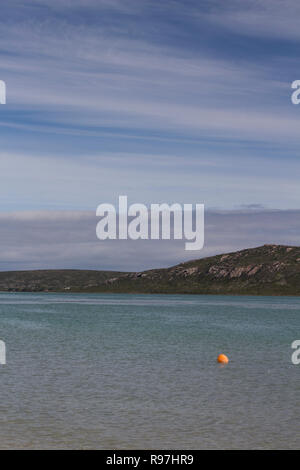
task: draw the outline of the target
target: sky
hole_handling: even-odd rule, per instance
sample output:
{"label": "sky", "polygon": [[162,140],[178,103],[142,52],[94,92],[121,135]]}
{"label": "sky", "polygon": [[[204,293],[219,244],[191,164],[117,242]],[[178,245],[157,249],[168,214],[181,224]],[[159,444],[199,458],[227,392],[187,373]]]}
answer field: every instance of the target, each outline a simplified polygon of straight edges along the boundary
{"label": "sky", "polygon": [[[300,78],[299,63],[300,32],[299,25],[300,5],[297,0],[203,0],[27,0],[6,0],[1,3],[0,34],[0,77],[7,85],[7,105],[0,105],[0,256],[0,269],[30,269],[34,267],[89,267],[95,269],[138,269],[172,264],[196,255],[186,252],[175,242],[161,247],[160,242],[141,242],[138,246],[139,256],[133,261],[131,244],[112,245],[95,240],[96,208],[100,203],[116,203],[119,195],[127,195],[130,203],[204,203],[210,220],[217,216],[216,230],[207,229],[205,248],[197,257],[265,242],[300,244],[296,233],[289,229],[300,206],[300,185],[299,136],[300,108],[291,103],[291,83]],[[232,218],[242,221],[228,237]],[[70,232],[79,243],[75,249],[71,243]],[[251,223],[251,231],[245,229],[245,216]],[[67,260],[61,253],[70,253]],[[22,243],[23,232],[27,239]]]}
{"label": "sky", "polygon": [[300,219],[300,210],[246,210],[231,211],[208,211],[206,215],[204,248],[200,251],[184,251],[185,240],[109,240],[101,241],[95,238],[95,217],[93,212],[87,211],[34,211],[0,214],[1,240],[0,248],[1,270],[52,269],[98,269],[122,271],[140,271],[146,269],[167,267],[189,260],[262,245],[268,243],[299,245]]}

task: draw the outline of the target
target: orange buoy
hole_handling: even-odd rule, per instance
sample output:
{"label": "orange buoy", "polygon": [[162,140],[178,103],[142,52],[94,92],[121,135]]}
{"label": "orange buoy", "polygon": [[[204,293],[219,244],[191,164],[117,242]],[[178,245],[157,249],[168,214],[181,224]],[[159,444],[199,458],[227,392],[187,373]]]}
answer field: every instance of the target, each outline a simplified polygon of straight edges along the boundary
{"label": "orange buoy", "polygon": [[217,359],[218,363],[224,364],[228,364],[229,360],[227,356],[223,354],[220,354]]}

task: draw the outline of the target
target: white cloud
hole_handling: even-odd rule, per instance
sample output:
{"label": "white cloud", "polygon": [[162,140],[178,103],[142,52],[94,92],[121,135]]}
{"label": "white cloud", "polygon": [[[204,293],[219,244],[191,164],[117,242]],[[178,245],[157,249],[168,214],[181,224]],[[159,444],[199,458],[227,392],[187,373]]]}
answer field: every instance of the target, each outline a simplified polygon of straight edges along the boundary
{"label": "white cloud", "polygon": [[300,3],[296,0],[230,0],[227,4],[225,9],[218,10],[218,8],[214,9],[206,18],[217,24],[243,35],[249,35],[257,37],[265,37],[292,40],[300,40],[299,18],[300,12]]}
{"label": "white cloud", "polygon": [[[178,48],[165,45],[155,45],[147,39],[131,39],[104,26],[98,27],[75,26],[65,22],[52,20],[44,23],[32,21],[16,25],[2,24],[3,31],[2,48],[13,55],[3,59],[2,68],[8,87],[8,102],[13,109],[31,109],[36,115],[36,130],[45,122],[63,133],[62,126],[84,129],[92,126],[121,128],[126,131],[155,130],[161,132],[175,132],[182,136],[209,136],[213,138],[238,139],[255,139],[259,141],[291,142],[296,140],[298,124],[288,96],[290,84],[279,80],[271,65],[255,66],[243,59],[238,62],[232,60],[218,59],[199,53],[186,53]],[[282,96],[289,102],[282,110]],[[275,99],[270,103],[270,95],[278,100],[277,105]]]}
{"label": "white cloud", "polygon": [[[198,35],[192,48],[184,44],[188,37],[189,29],[203,21],[218,33],[222,29],[254,35],[256,21],[258,35],[271,35],[274,28],[288,38],[297,16],[292,13],[296,2],[289,1],[284,5],[277,0],[262,2],[213,2],[203,10],[197,2],[189,2],[189,8],[177,1],[155,2],[108,0],[98,1],[36,0],[12,2],[21,8],[11,22],[4,15],[1,21],[1,71],[8,87],[7,105],[1,116],[0,124],[2,133],[0,159],[1,183],[1,208],[12,209],[34,208],[83,209],[96,207],[100,202],[112,202],[121,194],[127,194],[133,201],[146,202],[176,201],[203,202],[210,207],[263,202],[270,207],[298,207],[300,194],[298,181],[299,125],[299,110],[291,104],[289,75],[284,69],[297,70],[298,58],[264,57],[264,63],[246,55],[226,55],[220,45],[214,46],[216,38],[204,40]],[[170,19],[170,15],[185,21],[178,29]],[[157,21],[147,23],[148,11],[156,13]],[[276,25],[281,12],[284,21],[280,27]],[[113,10],[113,16],[102,16]],[[90,14],[88,22],[82,13]],[[91,15],[95,9],[99,17]]]}

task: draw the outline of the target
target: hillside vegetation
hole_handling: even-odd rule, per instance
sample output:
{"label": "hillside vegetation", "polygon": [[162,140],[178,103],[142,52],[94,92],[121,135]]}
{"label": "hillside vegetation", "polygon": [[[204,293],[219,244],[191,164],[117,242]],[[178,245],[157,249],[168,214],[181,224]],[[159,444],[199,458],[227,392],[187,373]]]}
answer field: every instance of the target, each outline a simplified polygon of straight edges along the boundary
{"label": "hillside vegetation", "polygon": [[0,291],[9,291],[87,292],[134,293],[222,294],[277,295],[300,295],[300,247],[272,245],[263,246],[187,262],[165,269],[155,269],[142,272],[127,273],[107,271],[64,270],[51,270],[8,272],[0,272]]}

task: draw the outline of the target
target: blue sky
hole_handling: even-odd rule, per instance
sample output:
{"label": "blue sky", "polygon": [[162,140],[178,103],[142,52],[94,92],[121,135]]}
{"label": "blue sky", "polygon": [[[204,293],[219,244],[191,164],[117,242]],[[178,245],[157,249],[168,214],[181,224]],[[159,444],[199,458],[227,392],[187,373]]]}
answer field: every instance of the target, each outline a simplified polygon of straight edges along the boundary
{"label": "blue sky", "polygon": [[221,1],[81,0],[24,1],[12,0],[1,4],[0,78],[7,82],[7,106],[0,106],[1,138],[1,190],[0,207],[2,211],[53,209],[92,210],[101,202],[114,202],[119,194],[127,194],[132,201],[149,202],[204,202],[208,208],[235,208],[242,204],[258,204],[274,208],[298,208],[300,193],[299,181],[299,129],[300,108],[291,104],[291,82],[299,77],[299,40],[298,15],[300,7],[297,1]]}
{"label": "blue sky", "polygon": [[12,214],[25,211],[94,211],[101,202],[115,203],[120,194],[126,194],[130,202],[153,203],[157,202],[204,203],[208,210],[298,209],[300,198],[299,126],[300,107],[291,104],[291,82],[300,78],[299,61],[300,33],[299,25],[300,5],[297,0],[231,0],[223,1],[163,0],[10,0],[1,3],[0,35],[0,78],[7,84],[7,105],[0,105],[0,213]]}

